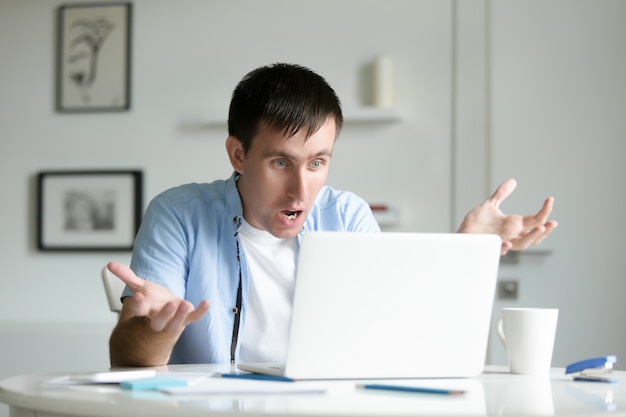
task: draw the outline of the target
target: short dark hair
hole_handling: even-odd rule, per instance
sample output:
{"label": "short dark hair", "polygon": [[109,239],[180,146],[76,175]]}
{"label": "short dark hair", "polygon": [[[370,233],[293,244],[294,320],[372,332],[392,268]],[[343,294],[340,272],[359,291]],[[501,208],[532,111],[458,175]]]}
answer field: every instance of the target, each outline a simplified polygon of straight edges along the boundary
{"label": "short dark hair", "polygon": [[306,129],[307,138],[317,131],[330,117],[334,119],[337,136],[342,128],[343,118],[340,101],[335,92],[324,78],[307,68],[295,64],[278,63],[258,68],[245,75],[235,88],[230,105],[228,123],[228,133],[242,141],[244,152],[248,151],[261,123],[292,136],[302,129]]}

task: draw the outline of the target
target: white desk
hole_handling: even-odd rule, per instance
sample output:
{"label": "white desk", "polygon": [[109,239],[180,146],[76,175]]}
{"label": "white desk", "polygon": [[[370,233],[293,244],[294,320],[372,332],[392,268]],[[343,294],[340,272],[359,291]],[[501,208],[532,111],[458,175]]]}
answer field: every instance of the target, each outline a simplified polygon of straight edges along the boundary
{"label": "white desk", "polygon": [[[63,374],[48,374],[17,376],[0,382],[0,401],[9,404],[12,417],[96,416],[100,417],[127,416],[229,416],[237,414],[248,416],[405,416],[435,415],[442,416],[465,415],[568,415],[600,416],[605,415],[626,415],[626,372],[613,372],[622,382],[614,384],[575,382],[563,374],[563,369],[553,369],[550,376],[544,378],[510,375],[504,367],[487,367],[480,377],[471,379],[428,381],[420,381],[422,386],[429,382],[453,388],[459,387],[469,389],[464,396],[451,396],[374,391],[355,389],[355,381],[323,381],[327,391],[322,394],[302,394],[251,396],[242,395],[220,396],[173,396],[157,392],[136,392],[121,390],[116,386],[42,387],[40,382]],[[231,366],[203,365],[169,367],[178,371],[229,372]],[[392,382],[407,384],[407,380]],[[297,382],[306,385],[312,382]]]}

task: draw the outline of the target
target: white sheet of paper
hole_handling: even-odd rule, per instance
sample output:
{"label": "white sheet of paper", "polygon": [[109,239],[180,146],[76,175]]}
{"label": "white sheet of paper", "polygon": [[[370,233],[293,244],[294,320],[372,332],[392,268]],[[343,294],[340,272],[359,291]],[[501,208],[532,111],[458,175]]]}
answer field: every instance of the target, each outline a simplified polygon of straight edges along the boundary
{"label": "white sheet of paper", "polygon": [[156,376],[156,371],[153,369],[137,369],[135,370],[107,371],[90,373],[72,374],[47,380],[42,382],[42,385],[66,385],[89,384],[114,384],[129,380]]}
{"label": "white sheet of paper", "polygon": [[214,377],[215,378],[208,378],[196,384],[184,387],[174,387],[164,388],[162,392],[175,395],[196,395],[219,394],[279,394],[302,393],[323,393],[327,390],[323,386],[308,384],[303,384],[291,382],[284,382],[249,380],[242,379]]}

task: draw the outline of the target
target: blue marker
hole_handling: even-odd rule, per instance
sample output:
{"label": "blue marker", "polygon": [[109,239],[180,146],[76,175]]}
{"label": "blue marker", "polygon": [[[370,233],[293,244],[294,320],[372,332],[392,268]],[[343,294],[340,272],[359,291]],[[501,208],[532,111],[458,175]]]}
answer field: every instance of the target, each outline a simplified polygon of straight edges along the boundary
{"label": "blue marker", "polygon": [[252,380],[270,381],[285,382],[294,382],[294,380],[290,378],[282,376],[267,375],[263,374],[251,373],[223,373],[220,377],[227,378],[245,379]]}
{"label": "blue marker", "polygon": [[432,394],[449,395],[461,395],[466,392],[463,390],[455,390],[432,388],[423,387],[405,386],[394,385],[378,384],[365,384],[361,385],[357,385],[357,388],[369,390],[381,390],[401,392],[418,393]]}

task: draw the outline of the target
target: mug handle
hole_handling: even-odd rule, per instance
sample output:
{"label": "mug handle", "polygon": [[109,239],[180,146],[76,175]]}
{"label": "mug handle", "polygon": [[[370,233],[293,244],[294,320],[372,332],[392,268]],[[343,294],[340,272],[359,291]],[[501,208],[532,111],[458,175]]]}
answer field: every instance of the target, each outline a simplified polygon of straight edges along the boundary
{"label": "mug handle", "polygon": [[496,322],[496,332],[501,342],[505,349],[506,351],[506,338],[504,334],[503,323],[503,318],[498,318]]}

